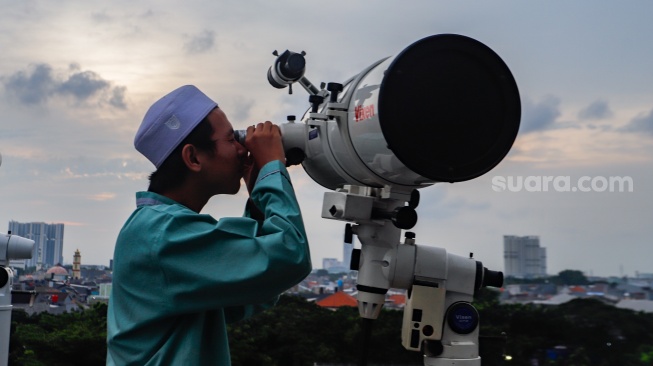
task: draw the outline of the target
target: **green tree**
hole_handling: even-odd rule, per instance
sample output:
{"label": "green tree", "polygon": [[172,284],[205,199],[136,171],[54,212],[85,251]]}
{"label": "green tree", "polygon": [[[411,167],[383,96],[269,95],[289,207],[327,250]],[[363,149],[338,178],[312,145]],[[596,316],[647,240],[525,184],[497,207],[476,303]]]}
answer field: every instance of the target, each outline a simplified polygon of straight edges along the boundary
{"label": "green tree", "polygon": [[[557,306],[539,306],[516,304],[499,305],[496,291],[480,291],[474,304],[479,309],[481,325],[480,351],[484,366],[502,365],[504,352],[514,357],[509,364],[514,366],[531,365],[531,359],[538,359],[540,365],[592,365],[600,366],[623,365],[653,365],[653,314],[641,313],[617,308],[594,299],[579,299]],[[361,355],[362,333],[361,319],[356,308],[348,307],[330,311],[296,296],[282,296],[276,306],[252,318],[229,326],[230,346],[234,365],[282,365],[301,366],[316,363],[356,363]],[[106,305],[98,304],[85,311],[57,315],[43,314],[28,316],[23,312],[13,312],[9,364],[19,366],[104,365],[106,352]],[[373,323],[368,360],[370,364],[424,364],[420,354],[403,349],[400,339],[403,311],[384,310]],[[566,350],[557,361],[547,360],[547,351],[563,345]]]}
{"label": "green tree", "polygon": [[575,270],[564,270],[559,272],[557,276],[552,278],[553,282],[560,285],[586,285],[590,284],[589,280],[586,277],[581,271]]}
{"label": "green tree", "polygon": [[642,365],[653,365],[653,345],[644,345],[639,348],[638,352],[640,353],[640,360]]}
{"label": "green tree", "polygon": [[332,351],[318,336],[320,330],[329,328],[328,318],[330,312],[300,298],[292,296],[282,296],[276,306],[262,313],[247,320],[236,323],[229,326],[230,345],[233,365],[243,365],[262,364],[274,366],[279,365],[312,365],[316,356],[329,357]]}
{"label": "green tree", "polygon": [[87,310],[56,315],[43,313],[30,317],[18,315],[14,321],[15,330],[10,341],[12,345],[12,351],[10,355],[10,363],[14,365],[50,365],[54,366],[73,365],[103,365],[106,361],[106,319],[107,305],[99,303]]}
{"label": "green tree", "polygon": [[[299,297],[291,296],[282,296],[278,305],[250,319],[230,325],[229,331],[232,362],[234,366],[243,365],[262,364],[275,366],[288,365],[298,366],[312,365],[316,362],[325,363],[356,363],[361,353],[360,347],[363,343],[361,328],[361,321],[357,308],[346,307],[333,311],[322,308]],[[386,310],[374,321],[369,353],[369,362],[380,363],[423,364],[420,353],[406,351],[401,344],[401,326],[403,313],[399,311]]]}

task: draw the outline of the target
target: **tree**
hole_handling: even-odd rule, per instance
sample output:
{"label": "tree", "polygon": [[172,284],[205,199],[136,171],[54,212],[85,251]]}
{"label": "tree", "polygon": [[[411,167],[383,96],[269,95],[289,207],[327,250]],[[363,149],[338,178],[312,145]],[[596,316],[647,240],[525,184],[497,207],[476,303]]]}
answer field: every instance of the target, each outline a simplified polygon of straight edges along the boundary
{"label": "tree", "polygon": [[[513,356],[509,364],[517,366],[530,365],[533,358],[539,360],[539,364],[608,366],[613,365],[653,365],[653,314],[641,313],[615,307],[594,299],[577,299],[558,306],[539,306],[516,304],[498,304],[496,291],[483,290],[474,303],[480,314],[480,352],[484,366],[503,364],[503,353]],[[248,320],[229,325],[228,329],[233,365],[303,366],[318,363],[356,363],[361,354],[362,334],[362,321],[355,307],[341,308],[335,311],[327,310],[296,296],[281,296],[278,305]],[[18,311],[13,312],[9,365],[33,366],[54,365],[104,365],[106,354],[106,304],[97,304],[87,311],[53,315],[44,313],[30,316]],[[373,323],[368,362],[372,364],[424,364],[420,354],[403,349],[400,339],[403,311],[384,309]],[[558,359],[554,361],[548,360],[555,352]]]}
{"label": "tree", "polygon": [[653,365],[653,346],[651,345],[644,345],[639,348],[640,358],[640,360],[642,365]]}
{"label": "tree", "polygon": [[315,276],[321,277],[328,276],[329,274],[328,270],[324,269],[318,269],[315,274],[317,275]]}
{"label": "tree", "polygon": [[[312,365],[316,362],[323,363],[355,363],[360,356],[362,340],[361,321],[357,308],[346,307],[333,311],[325,309],[296,296],[282,296],[277,305],[261,314],[244,321],[229,326],[229,330],[232,361],[233,366],[243,365],[262,364],[274,366],[289,365],[295,366]],[[379,363],[422,364],[423,362],[419,353],[407,351],[401,346],[401,328],[403,312],[385,309],[374,323],[370,343],[369,362]]]}
{"label": "tree", "polygon": [[22,315],[17,315],[12,323],[15,323],[15,330],[12,334],[11,341],[10,364],[17,365],[51,365],[55,366],[72,365],[103,365],[106,361],[106,316],[107,308],[106,304],[98,303],[88,310],[66,313],[59,315],[43,313],[29,317]]}
{"label": "tree", "polygon": [[577,270],[562,270],[557,276],[551,279],[553,282],[560,285],[587,285],[590,283],[583,273]]}

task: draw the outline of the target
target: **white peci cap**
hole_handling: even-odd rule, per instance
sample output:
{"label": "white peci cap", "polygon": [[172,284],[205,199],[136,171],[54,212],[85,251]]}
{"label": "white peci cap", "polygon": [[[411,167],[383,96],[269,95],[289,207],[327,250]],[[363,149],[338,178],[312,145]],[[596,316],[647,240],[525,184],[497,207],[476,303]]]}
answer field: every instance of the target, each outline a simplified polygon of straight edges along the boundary
{"label": "white peci cap", "polygon": [[174,90],[157,101],[151,106],[145,115],[134,140],[134,147],[159,168],[170,154],[210,112],[218,105],[196,87],[191,85],[187,85]]}

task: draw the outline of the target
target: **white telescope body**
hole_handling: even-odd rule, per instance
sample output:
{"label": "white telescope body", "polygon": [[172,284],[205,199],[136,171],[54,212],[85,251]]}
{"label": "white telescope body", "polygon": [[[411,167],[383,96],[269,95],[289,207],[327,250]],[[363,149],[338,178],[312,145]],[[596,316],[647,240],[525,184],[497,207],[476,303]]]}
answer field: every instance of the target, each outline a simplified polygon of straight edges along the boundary
{"label": "white telescope body", "polygon": [[10,260],[28,259],[32,258],[32,254],[35,242],[32,240],[15,235],[7,235],[0,232],[0,265],[7,265]]}
{"label": "white telescope body", "polygon": [[305,156],[302,165],[311,178],[326,188],[336,189],[346,185],[377,187],[391,186],[394,191],[404,191],[425,187],[437,182],[459,182],[475,178],[489,171],[503,159],[510,149],[518,132],[521,110],[518,88],[508,67],[494,51],[476,40],[460,35],[444,34],[427,37],[414,43],[396,55],[377,62],[343,84],[343,92],[334,97],[334,91],[319,91],[327,99],[307,112],[300,123],[281,124],[286,151],[293,146],[302,150]]}

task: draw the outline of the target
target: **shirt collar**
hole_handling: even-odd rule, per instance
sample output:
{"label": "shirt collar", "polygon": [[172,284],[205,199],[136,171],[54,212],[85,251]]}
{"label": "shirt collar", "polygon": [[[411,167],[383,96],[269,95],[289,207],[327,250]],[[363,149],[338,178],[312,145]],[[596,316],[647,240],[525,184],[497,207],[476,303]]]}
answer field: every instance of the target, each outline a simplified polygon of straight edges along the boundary
{"label": "shirt collar", "polygon": [[169,198],[159,194],[152,192],[146,191],[136,192],[136,203],[137,207],[157,205],[166,205],[177,204],[179,203]]}

